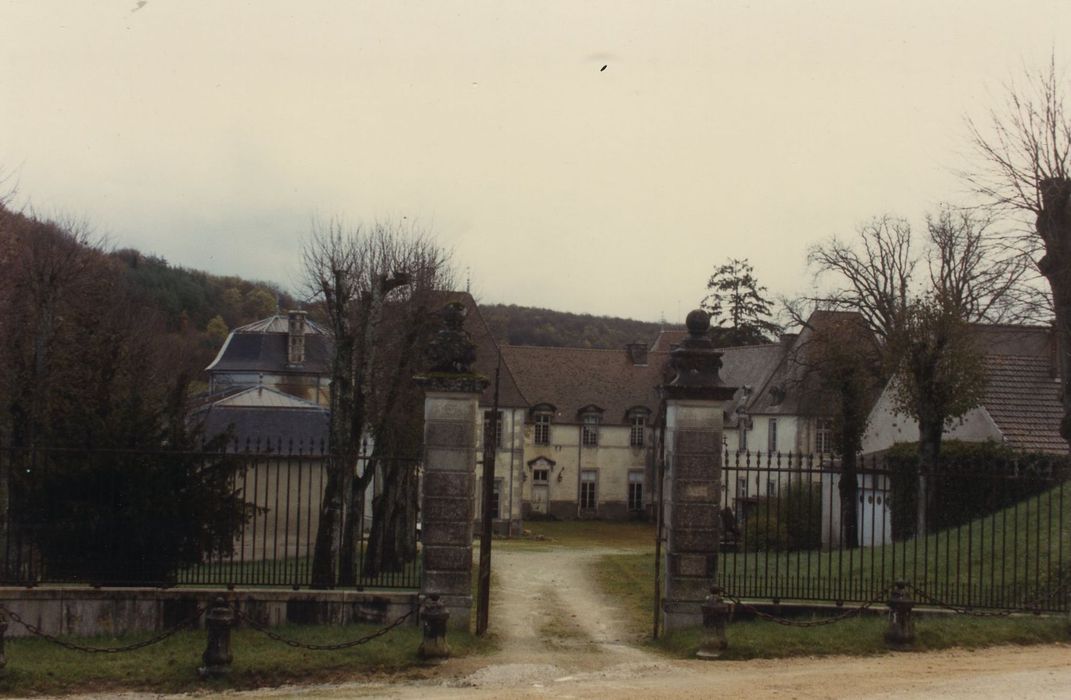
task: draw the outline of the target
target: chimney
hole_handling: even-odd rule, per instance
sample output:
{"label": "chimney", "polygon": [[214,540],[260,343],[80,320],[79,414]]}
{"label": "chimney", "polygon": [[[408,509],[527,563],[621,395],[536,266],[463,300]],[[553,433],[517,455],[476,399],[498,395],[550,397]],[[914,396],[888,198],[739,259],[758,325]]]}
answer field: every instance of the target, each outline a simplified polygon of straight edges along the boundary
{"label": "chimney", "polygon": [[648,361],[647,355],[648,351],[647,345],[643,343],[630,343],[626,345],[626,351],[631,361],[634,365],[646,365]]}
{"label": "chimney", "polygon": [[305,357],[305,342],[306,312],[301,310],[292,310],[288,312],[288,364],[293,365],[300,365],[304,363]]}

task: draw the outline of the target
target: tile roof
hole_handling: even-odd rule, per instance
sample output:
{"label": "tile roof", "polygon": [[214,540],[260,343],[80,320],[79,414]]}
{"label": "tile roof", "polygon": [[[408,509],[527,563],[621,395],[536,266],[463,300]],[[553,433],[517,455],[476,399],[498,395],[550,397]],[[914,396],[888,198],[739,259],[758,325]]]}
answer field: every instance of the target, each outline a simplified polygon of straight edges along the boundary
{"label": "tile roof", "polygon": [[980,351],[984,354],[1042,357],[1051,358],[1053,353],[1052,328],[1039,326],[995,325],[972,324],[971,332]]}
{"label": "tile roof", "polygon": [[[529,404],[547,403],[557,407],[556,420],[564,423],[578,422],[578,410],[591,405],[604,409],[603,423],[622,424],[627,423],[626,412],[633,407],[642,406],[654,413],[658,411],[660,400],[657,389],[667,378],[670,353],[649,351],[646,365],[635,365],[625,350],[519,346],[502,346],[503,355]],[[784,355],[784,349],[779,344],[718,348],[722,355],[721,379],[726,385],[736,387],[762,385]]]}
{"label": "tile roof", "polygon": [[648,353],[648,363],[644,365],[633,364],[624,349],[612,350],[558,347],[502,346],[503,357],[524,396],[532,406],[542,403],[552,404],[556,409],[555,422],[577,423],[579,410],[593,404],[603,410],[603,423],[608,424],[625,424],[627,410],[640,405],[653,413],[658,410],[659,400],[656,388],[662,381],[662,372],[668,358],[668,353]]}
{"label": "tile roof", "polygon": [[1068,443],[1059,434],[1059,426],[1063,416],[1063,406],[1059,396],[1060,383],[1052,373],[1048,356],[992,355],[983,357],[988,381],[984,393],[983,404],[1009,445],[1017,449],[1063,454],[1068,454]]}
{"label": "tile roof", "polygon": [[1064,411],[1060,395],[1060,384],[1056,375],[1053,332],[1052,327],[998,324],[972,324],[971,331],[978,350],[982,353],[987,382],[981,403],[1001,432],[1007,444],[1017,449],[1062,454],[1068,454],[1068,444],[1058,433]]}

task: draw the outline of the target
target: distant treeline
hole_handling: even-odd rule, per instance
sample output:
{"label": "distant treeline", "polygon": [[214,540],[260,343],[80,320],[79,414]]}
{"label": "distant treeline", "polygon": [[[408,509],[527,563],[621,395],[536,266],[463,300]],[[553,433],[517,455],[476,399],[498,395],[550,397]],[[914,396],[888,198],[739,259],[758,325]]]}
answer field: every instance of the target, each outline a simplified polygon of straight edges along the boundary
{"label": "distant treeline", "polygon": [[517,345],[571,347],[612,349],[621,348],[630,343],[641,342],[649,345],[655,341],[661,329],[683,328],[679,325],[665,324],[612,317],[570,313],[538,308],[497,304],[480,304],[480,311],[495,337],[501,343]]}

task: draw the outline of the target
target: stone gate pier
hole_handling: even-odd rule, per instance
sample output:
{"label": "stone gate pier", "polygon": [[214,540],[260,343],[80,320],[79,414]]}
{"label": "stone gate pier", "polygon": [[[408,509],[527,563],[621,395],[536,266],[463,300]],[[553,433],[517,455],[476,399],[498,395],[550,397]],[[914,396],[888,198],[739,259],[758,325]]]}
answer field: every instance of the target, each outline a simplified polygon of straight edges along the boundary
{"label": "stone gate pier", "polygon": [[704,311],[694,310],[686,318],[688,335],[671,354],[672,379],[660,387],[666,410],[665,447],[665,477],[661,495],[666,535],[663,566],[665,577],[663,604],[665,629],[669,631],[702,625],[701,606],[715,580],[720,530],[723,413],[732,399],[736,388],[724,385],[719,375],[721,353],[715,350],[709,336],[710,318]]}
{"label": "stone gate pier", "polygon": [[449,627],[469,630],[472,606],[472,545],[475,508],[474,495],[477,451],[476,434],[480,394],[490,382],[470,369],[475,357],[474,345],[462,327],[466,310],[461,304],[450,304],[443,311],[445,326],[431,343],[432,371],[415,379],[425,391],[424,438],[425,447],[422,510],[423,571],[420,596],[438,595],[450,613]]}

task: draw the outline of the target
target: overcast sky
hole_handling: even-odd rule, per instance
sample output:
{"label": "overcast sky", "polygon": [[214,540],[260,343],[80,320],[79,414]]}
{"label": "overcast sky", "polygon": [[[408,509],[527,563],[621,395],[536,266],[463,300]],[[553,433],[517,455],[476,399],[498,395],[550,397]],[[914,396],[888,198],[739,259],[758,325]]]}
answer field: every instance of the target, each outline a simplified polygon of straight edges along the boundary
{"label": "overcast sky", "polygon": [[965,188],[954,172],[969,161],[964,116],[983,114],[1024,66],[1042,65],[1071,27],[1071,2],[771,2],[534,2],[311,2],[151,0],[62,2],[0,0],[0,165],[18,182],[17,204],[85,219],[116,245],[156,253],[174,264],[297,286],[300,249],[313,217],[341,216],[352,222],[404,217],[421,222],[449,249],[480,300],[675,322],[699,302],[711,269],[729,257],[748,258],[772,295],[807,290],[806,247],[835,234],[848,236],[868,217],[890,211],[918,222],[940,201],[963,201]]}

